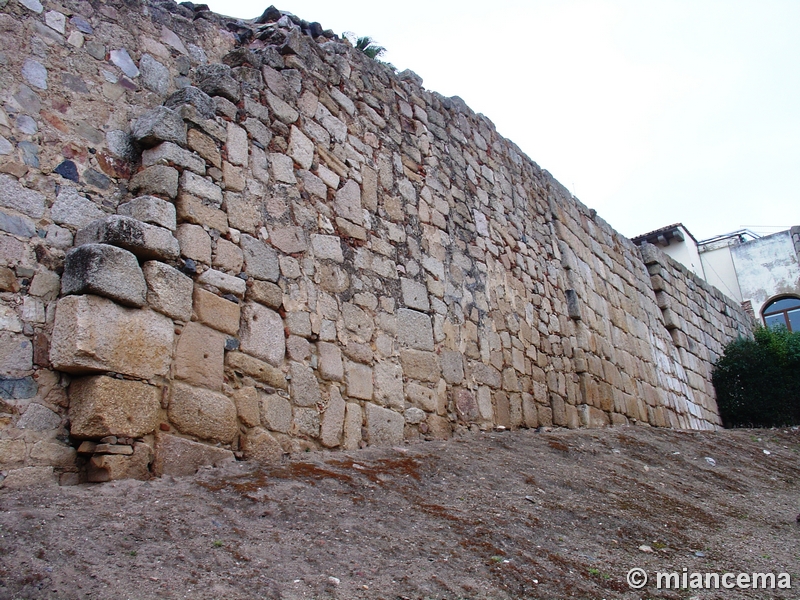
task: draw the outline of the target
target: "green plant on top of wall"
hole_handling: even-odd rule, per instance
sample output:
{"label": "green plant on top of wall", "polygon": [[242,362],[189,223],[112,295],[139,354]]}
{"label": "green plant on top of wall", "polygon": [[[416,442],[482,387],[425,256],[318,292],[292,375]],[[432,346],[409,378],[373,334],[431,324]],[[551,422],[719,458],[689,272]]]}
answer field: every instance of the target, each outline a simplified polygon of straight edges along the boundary
{"label": "green plant on top of wall", "polygon": [[365,36],[357,37],[353,32],[345,32],[344,35],[351,43],[355,48],[377,62],[386,65],[396,72],[396,67],[390,63],[379,60],[387,51],[385,47],[378,45],[374,39],[369,36]]}
{"label": "green plant on top of wall", "polygon": [[384,47],[380,46],[369,36],[363,36],[356,39],[354,46],[370,58],[375,59],[379,58],[385,54],[386,50]]}

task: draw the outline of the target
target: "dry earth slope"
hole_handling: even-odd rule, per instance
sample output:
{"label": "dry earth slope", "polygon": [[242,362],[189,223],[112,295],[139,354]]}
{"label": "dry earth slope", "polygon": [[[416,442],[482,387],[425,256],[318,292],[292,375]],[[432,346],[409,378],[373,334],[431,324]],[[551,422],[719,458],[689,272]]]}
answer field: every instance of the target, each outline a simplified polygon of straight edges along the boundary
{"label": "dry earth slope", "polygon": [[[0,489],[0,598],[285,598],[474,598],[800,598],[800,509],[798,459],[800,432],[796,430],[740,430],[709,433],[631,427],[611,430],[489,432],[444,442],[336,454],[312,453],[288,458],[283,465],[262,470],[244,463],[203,471],[193,478],[134,481],[33,490]],[[652,582],[655,571],[691,572],[788,572],[794,590],[657,590]],[[625,573],[637,566],[651,573],[651,583],[640,592],[629,589]]]}

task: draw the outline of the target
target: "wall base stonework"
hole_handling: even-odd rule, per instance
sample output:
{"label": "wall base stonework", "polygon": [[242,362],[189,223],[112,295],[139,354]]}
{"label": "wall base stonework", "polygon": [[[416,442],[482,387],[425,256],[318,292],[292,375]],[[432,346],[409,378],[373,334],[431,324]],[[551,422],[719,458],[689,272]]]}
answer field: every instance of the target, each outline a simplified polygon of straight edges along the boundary
{"label": "wall base stonework", "polygon": [[0,473],[15,486],[61,478],[62,483],[191,474],[199,467],[239,459],[274,462],[295,451],[399,444],[402,440],[446,439],[456,432],[495,428],[651,426],[702,429],[720,427],[711,379],[711,367],[727,342],[750,331],[750,319],[739,306],[651,246],[637,247],[614,230],[460,100],[423,89],[421,78],[370,59],[345,41],[289,14],[244,22],[164,0],[44,3],[9,1],[0,10],[2,68],[0,90]]}

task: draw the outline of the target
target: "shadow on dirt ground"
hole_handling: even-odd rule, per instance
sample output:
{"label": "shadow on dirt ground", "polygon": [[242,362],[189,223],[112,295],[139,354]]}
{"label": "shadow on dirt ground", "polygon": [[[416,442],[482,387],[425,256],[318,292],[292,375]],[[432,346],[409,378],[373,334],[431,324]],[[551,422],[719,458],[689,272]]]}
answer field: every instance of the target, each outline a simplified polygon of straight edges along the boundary
{"label": "shadow on dirt ground", "polygon": [[[796,430],[741,430],[707,433],[632,427],[620,429],[539,432],[529,431],[477,434],[454,440],[340,453],[308,453],[266,469],[245,462],[199,472],[195,477],[20,490],[0,490],[0,598],[100,598],[104,599],[203,598],[455,599],[460,598],[800,598],[800,433]],[[656,588],[656,572],[684,572],[789,573],[793,589],[676,590]],[[636,566],[651,576],[643,590],[631,590],[625,575]]]}

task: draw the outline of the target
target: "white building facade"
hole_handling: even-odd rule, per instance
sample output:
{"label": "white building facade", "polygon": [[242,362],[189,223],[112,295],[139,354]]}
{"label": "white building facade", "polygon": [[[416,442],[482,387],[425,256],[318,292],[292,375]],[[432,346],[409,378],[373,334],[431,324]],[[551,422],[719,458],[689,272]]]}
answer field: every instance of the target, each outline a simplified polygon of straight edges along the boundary
{"label": "white building facade", "polygon": [[741,303],[759,323],[769,326],[784,326],[793,331],[800,331],[800,226],[766,236],[760,236],[747,230],[743,230],[697,242],[684,225],[677,223],[632,239],[636,245],[646,242],[659,246],[663,251],[725,294]]}

